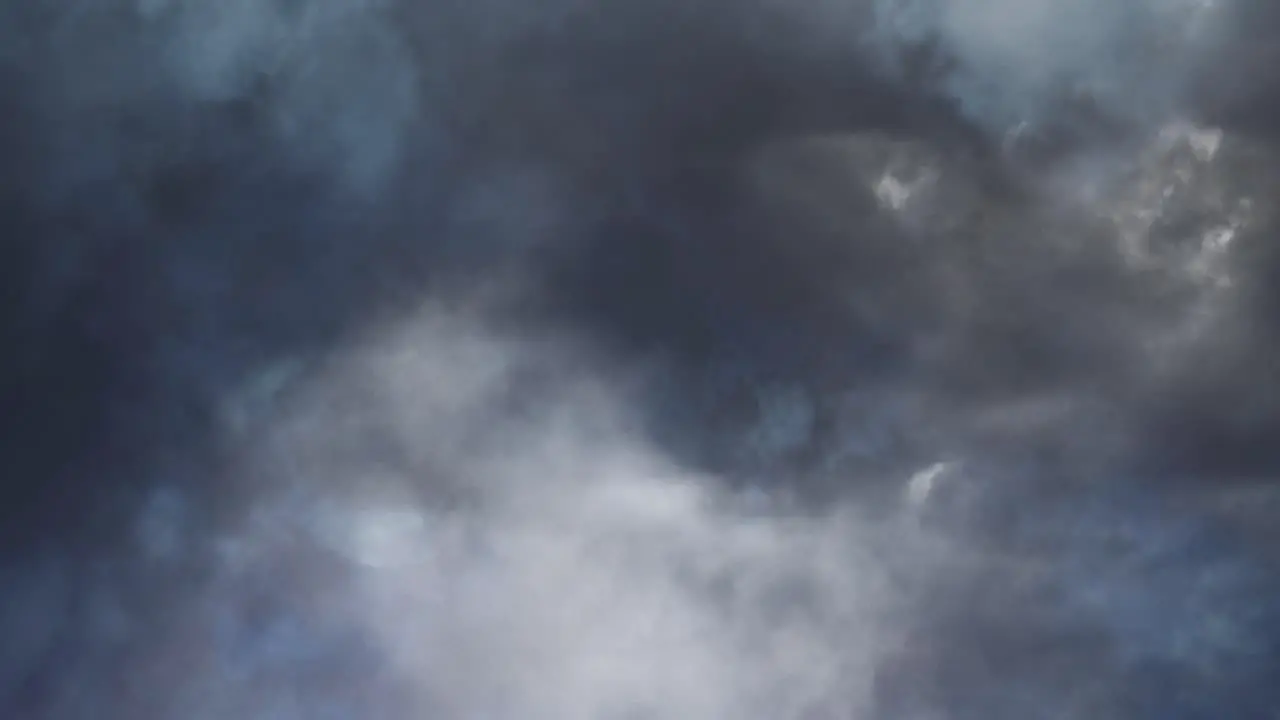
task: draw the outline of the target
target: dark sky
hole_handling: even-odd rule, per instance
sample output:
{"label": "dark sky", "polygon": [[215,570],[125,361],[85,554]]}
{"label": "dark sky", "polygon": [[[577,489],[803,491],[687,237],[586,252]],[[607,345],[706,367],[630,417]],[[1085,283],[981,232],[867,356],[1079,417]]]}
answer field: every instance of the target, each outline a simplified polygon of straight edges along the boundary
{"label": "dark sky", "polygon": [[600,3],[475,0],[0,0],[0,716],[19,718],[288,718],[902,720],[925,718],[1271,718],[1280,712],[1280,554],[1280,448],[1280,255],[1273,240],[1280,175],[1280,91],[1270,33],[1280,18],[1260,3],[1139,0],[836,0],[800,6],[718,0]]}

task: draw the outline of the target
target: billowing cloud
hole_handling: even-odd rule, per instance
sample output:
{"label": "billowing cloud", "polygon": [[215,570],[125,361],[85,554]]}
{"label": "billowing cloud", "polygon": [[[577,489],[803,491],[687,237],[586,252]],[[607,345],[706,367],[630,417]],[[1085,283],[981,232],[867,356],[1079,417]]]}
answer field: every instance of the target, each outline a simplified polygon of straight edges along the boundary
{"label": "billowing cloud", "polygon": [[13,300],[0,309],[0,478],[0,709],[17,718],[528,718],[532,720],[1263,717],[1273,710],[1277,661],[1275,450],[1274,142],[1263,126],[1271,87],[1245,36],[1266,19],[1248,3],[954,0],[618,4],[352,0],[121,0],[103,3],[0,3],[0,278]]}

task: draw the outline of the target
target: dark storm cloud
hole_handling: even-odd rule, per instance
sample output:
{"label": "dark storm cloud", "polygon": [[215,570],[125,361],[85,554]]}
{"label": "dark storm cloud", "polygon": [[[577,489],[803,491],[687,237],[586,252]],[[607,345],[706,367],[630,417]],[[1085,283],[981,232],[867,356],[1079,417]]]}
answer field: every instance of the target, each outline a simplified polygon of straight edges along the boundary
{"label": "dark storm cloud", "polygon": [[993,0],[784,3],[667,3],[123,0],[117,2],[0,2],[0,213],[5,304],[0,317],[4,571],[0,615],[0,705],[15,717],[495,717],[556,718],[1261,717],[1272,710],[1276,647],[1273,534],[1274,318],[1272,79],[1258,37],[1271,20],[1259,4]]}

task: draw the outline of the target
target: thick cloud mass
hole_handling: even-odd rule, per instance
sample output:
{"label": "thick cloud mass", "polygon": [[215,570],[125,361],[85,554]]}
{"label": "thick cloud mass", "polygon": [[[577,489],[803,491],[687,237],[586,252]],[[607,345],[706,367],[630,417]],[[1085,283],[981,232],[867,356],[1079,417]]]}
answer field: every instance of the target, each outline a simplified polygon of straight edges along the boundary
{"label": "thick cloud mass", "polygon": [[499,0],[0,0],[0,410],[0,716],[18,718],[439,718],[443,720],[805,720],[1270,718],[1280,711],[1280,532],[1277,252],[1274,192],[1280,187],[1274,11],[1247,0],[882,0],[503,3]]}

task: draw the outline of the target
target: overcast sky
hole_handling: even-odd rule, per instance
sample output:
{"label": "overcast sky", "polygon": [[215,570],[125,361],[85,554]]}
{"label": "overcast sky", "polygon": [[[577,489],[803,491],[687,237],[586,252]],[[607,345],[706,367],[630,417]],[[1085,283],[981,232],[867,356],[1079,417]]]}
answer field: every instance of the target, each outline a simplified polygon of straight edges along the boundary
{"label": "overcast sky", "polygon": [[1248,0],[826,0],[810,3],[439,0],[0,0],[0,483],[0,709],[14,719],[357,718],[473,720],[806,720],[1270,718],[1280,711],[1280,623],[1275,431],[1280,429],[1275,230],[1280,96],[1265,41],[1277,18]]}

